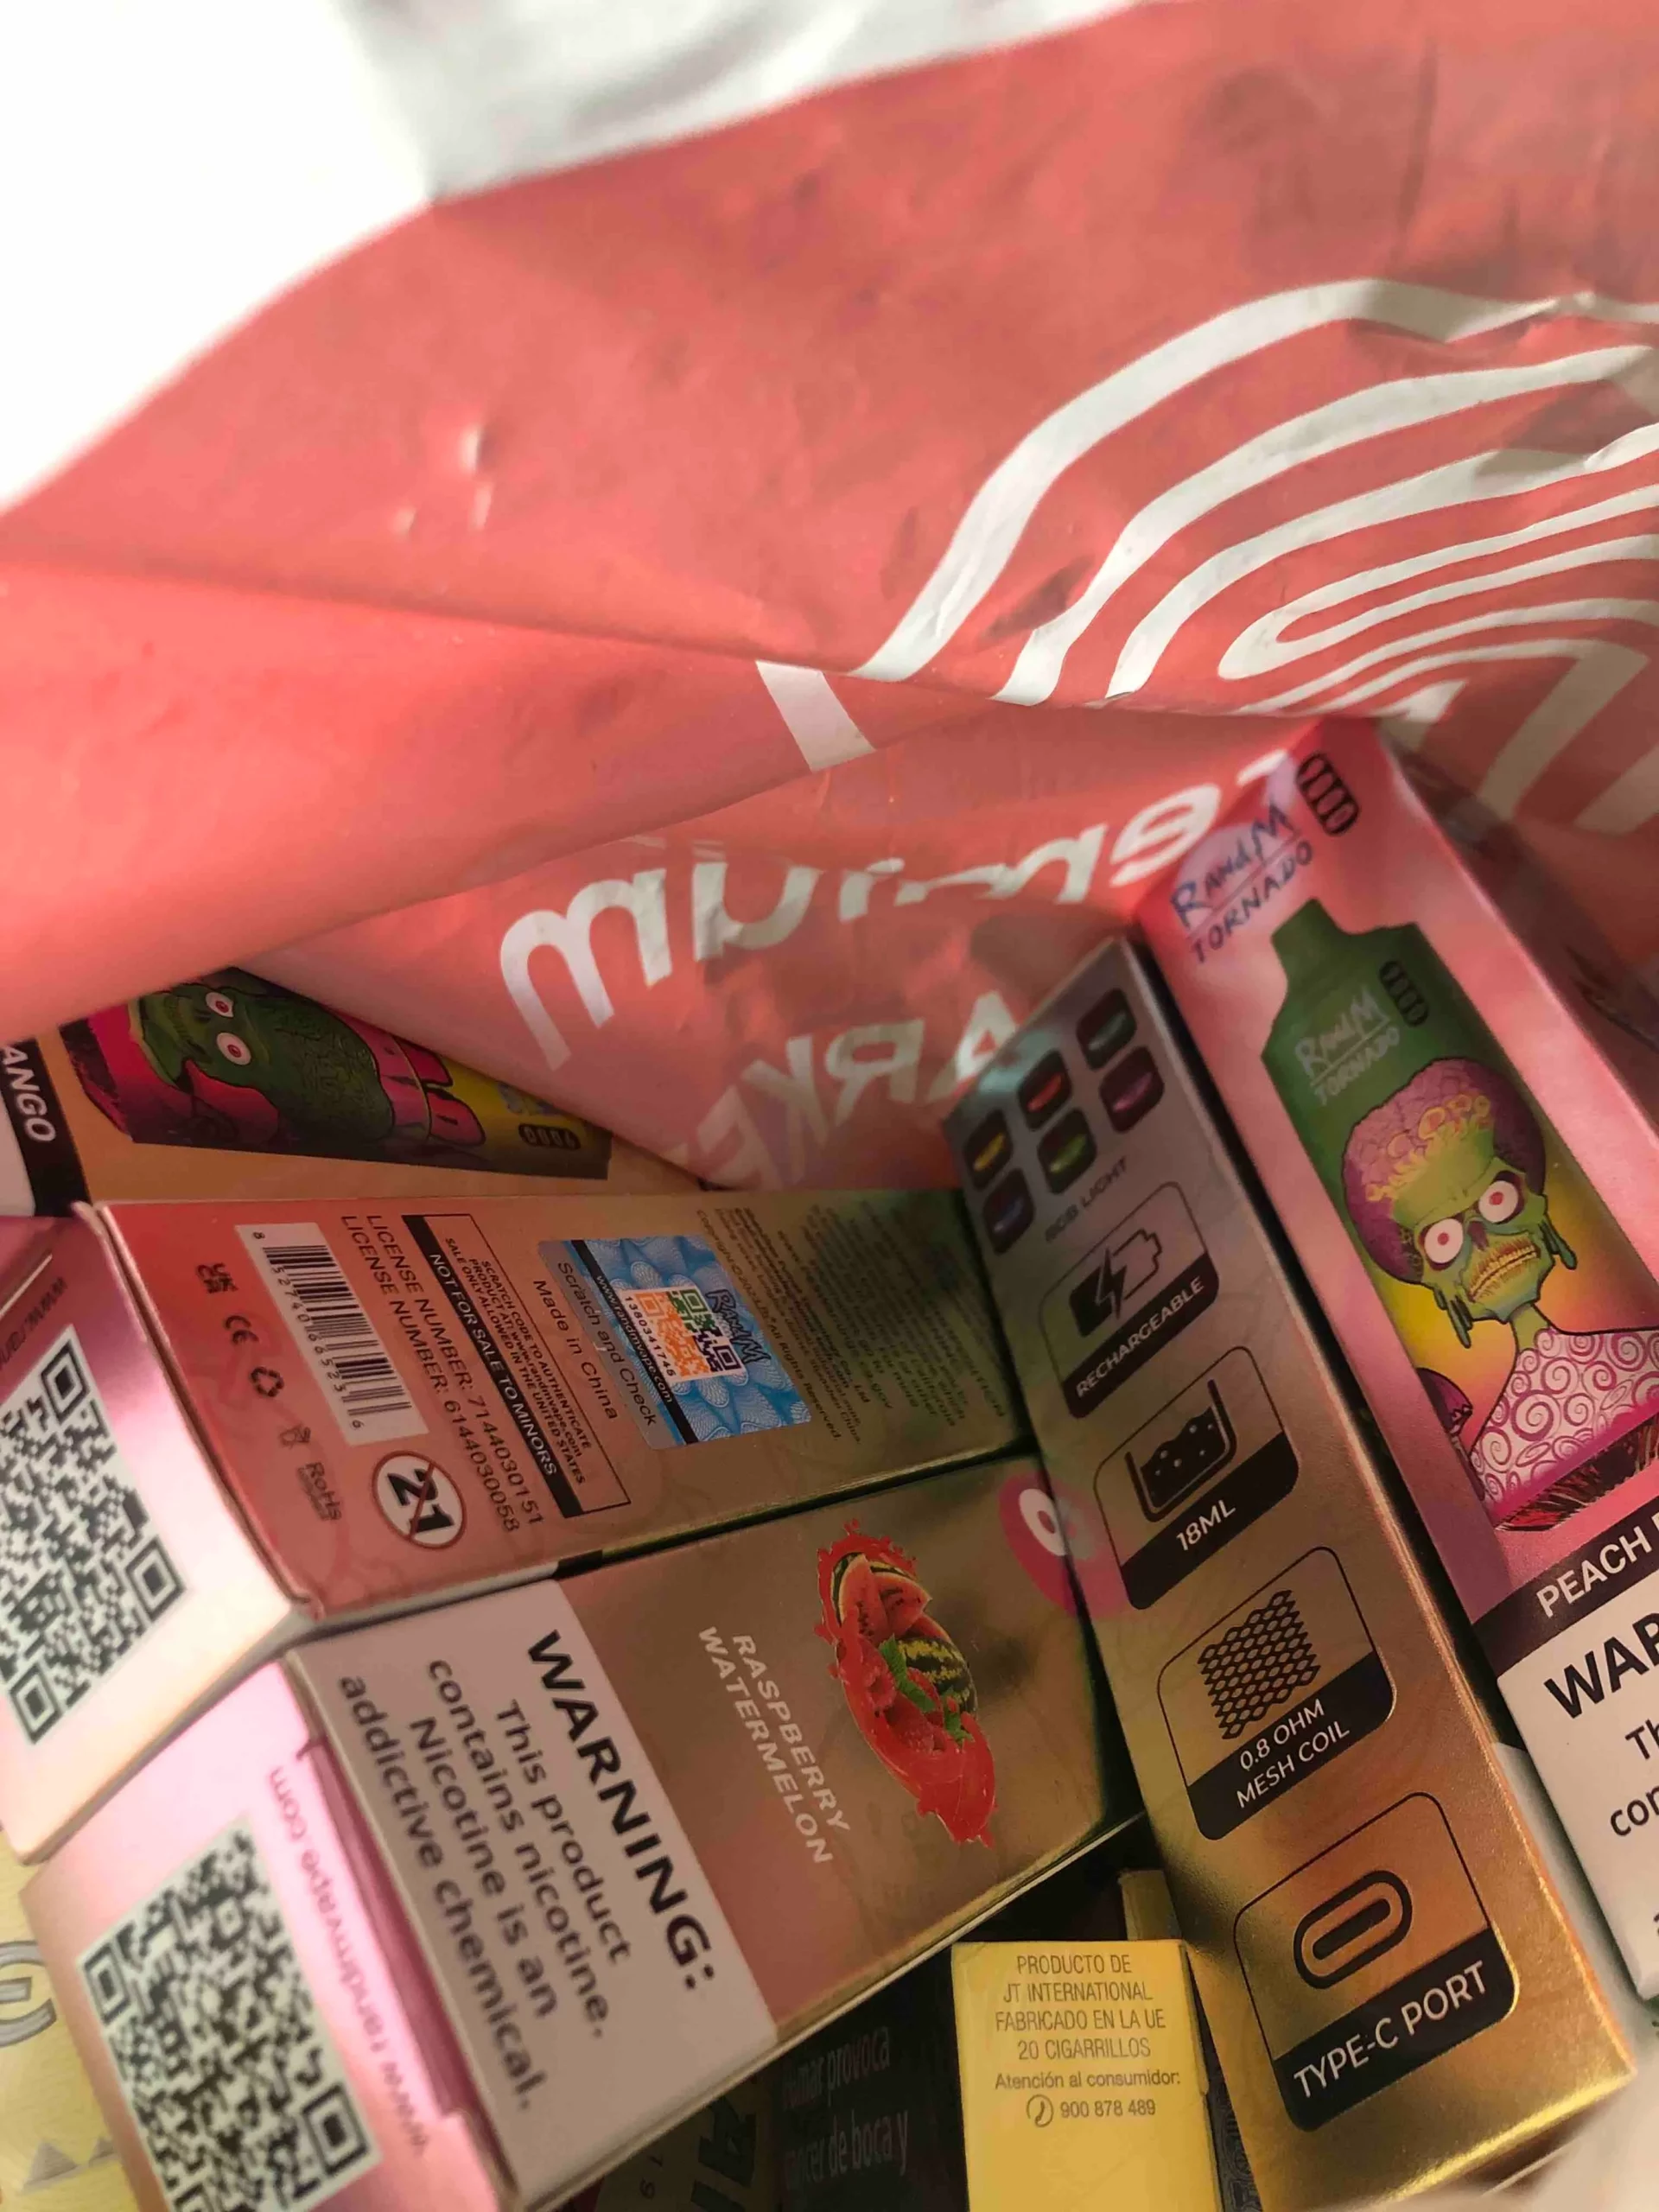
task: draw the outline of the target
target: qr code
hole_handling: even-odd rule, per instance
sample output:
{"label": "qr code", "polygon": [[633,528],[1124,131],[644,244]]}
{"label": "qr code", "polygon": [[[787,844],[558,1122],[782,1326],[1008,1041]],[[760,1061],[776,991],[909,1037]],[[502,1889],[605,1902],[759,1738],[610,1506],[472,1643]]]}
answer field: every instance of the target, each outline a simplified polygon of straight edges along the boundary
{"label": "qr code", "polygon": [[172,2212],[283,2212],[321,2204],[378,2163],[378,2155],[297,1955],[257,1842],[245,1822],[225,1832],[79,1961],[81,1972],[124,2095]]}
{"label": "qr code", "polygon": [[721,1321],[700,1290],[694,1286],[682,1285],[639,1290],[620,1286],[616,1294],[669,1379],[675,1383],[723,1375],[747,1380],[747,1371]]}
{"label": "qr code", "polygon": [[130,1650],[182,1594],[185,1583],[155,1531],[118,1446],[76,1333],[69,1328],[0,1405],[0,1683],[28,1738],[37,1743]]}

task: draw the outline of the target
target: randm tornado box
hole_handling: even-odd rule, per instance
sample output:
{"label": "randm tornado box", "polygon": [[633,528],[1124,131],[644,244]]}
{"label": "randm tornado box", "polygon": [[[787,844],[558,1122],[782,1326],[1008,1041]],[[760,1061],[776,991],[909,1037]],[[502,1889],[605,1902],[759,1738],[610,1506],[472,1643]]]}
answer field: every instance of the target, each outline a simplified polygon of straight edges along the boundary
{"label": "randm tornado box", "polygon": [[1419,2188],[1461,2172],[1522,2164],[1632,2072],[1629,1990],[1569,1865],[1529,1815],[1536,1786],[1472,1696],[1345,1396],[1136,957],[1120,941],[1082,967],[1001,1050],[949,1124],[1006,1326],[1263,2205],[1280,2212]]}
{"label": "randm tornado box", "polygon": [[561,1186],[611,1194],[690,1187],[689,1175],[563,1110],[447,1056],[241,969],[225,969],[117,1005],[42,1036],[0,1045],[0,1216],[67,1212],[78,1201],[433,1195],[544,1194]]}
{"label": "randm tornado box", "polygon": [[1606,955],[1558,897],[1525,942],[1371,737],[1327,724],[1305,737],[1235,813],[1153,887],[1141,913],[1147,935],[1396,1459],[1643,1995],[1659,1994],[1659,1007],[1610,974]]}

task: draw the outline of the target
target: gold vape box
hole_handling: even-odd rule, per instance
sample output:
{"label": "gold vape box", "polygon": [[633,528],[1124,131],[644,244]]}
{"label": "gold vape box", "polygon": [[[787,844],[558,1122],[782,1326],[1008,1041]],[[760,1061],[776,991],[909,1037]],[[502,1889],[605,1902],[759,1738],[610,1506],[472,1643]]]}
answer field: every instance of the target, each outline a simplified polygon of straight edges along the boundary
{"label": "gold vape box", "polygon": [[997,1057],[950,1123],[970,1205],[1263,2202],[1274,2212],[1410,2189],[1532,2154],[1552,2131],[1626,2082],[1634,2066],[1621,1975],[1553,1874],[1508,1773],[1512,1761],[1471,1694],[1339,1389],[1134,955],[1120,942],[1082,967]]}
{"label": "gold vape box", "polygon": [[156,1755],[34,1878],[26,1904],[142,2205],[263,2202],[254,2177],[280,2158],[294,2203],[329,2199],[343,2212],[489,2212],[561,2201],[1136,1808],[1103,1764],[1086,1634],[1043,1535],[1048,1495],[1034,1461],[950,1471],[862,1500],[791,1514],[689,1545],[324,1637],[256,1674]]}

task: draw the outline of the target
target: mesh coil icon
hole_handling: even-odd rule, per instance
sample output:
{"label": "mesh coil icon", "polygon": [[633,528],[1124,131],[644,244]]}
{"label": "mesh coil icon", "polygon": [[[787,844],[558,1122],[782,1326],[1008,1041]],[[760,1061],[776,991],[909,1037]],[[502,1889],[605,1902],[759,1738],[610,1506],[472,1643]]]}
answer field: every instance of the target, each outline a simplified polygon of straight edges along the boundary
{"label": "mesh coil icon", "polygon": [[1200,1653],[1198,1665],[1214,1714],[1224,1739],[1235,1739],[1319,1675],[1319,1662],[1292,1591],[1281,1588]]}

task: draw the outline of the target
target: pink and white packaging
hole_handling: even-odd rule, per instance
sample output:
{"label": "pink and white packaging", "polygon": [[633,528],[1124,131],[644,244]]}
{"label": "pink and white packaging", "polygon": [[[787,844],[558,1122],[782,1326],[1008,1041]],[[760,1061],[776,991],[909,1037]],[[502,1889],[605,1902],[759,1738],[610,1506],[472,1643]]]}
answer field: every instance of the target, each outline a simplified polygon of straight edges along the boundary
{"label": "pink and white packaging", "polygon": [[[123,1796],[118,1850],[73,1849],[31,1883],[32,1916],[55,1963],[54,1991],[141,2203],[176,2211],[221,2202],[213,2131],[237,2134],[251,2171],[269,2172],[271,2204],[318,2202],[350,2184],[353,2212],[409,2212],[415,2206],[494,2212],[502,2200],[486,2135],[471,2115],[458,2052],[381,1873],[341,1818],[340,1784],[315,1744],[315,1727],[278,1667],[256,1674],[137,1777]],[[144,1998],[160,1986],[174,2013],[173,2065],[166,2065],[145,2020]],[[145,2135],[185,2146],[164,2194],[149,2173]],[[282,2084],[299,2118],[285,2157],[276,2145],[282,2117],[265,2096],[265,2079]],[[138,2126],[116,2070],[115,2050],[149,2083]],[[223,2054],[186,2094],[184,2053],[199,2058],[216,2037]],[[263,2035],[263,2072],[250,2056],[248,2037]],[[260,2107],[270,2134],[261,2142],[251,2117]]]}
{"label": "pink and white packaging", "polygon": [[[18,1575],[3,1630],[6,1712],[0,1727],[0,1785],[15,1849],[34,1855],[132,1764],[137,1748],[160,1739],[237,1675],[302,1632],[310,1617],[266,1560],[240,1516],[227,1509],[222,1482],[168,1375],[135,1301],[90,1219],[0,1224],[0,1307],[6,1318],[0,1363],[9,1494],[3,1529],[18,1544],[11,1557],[53,1562]],[[108,1659],[135,1637],[143,1653],[112,1695],[81,1694],[59,1712],[39,1656],[62,1649],[67,1615],[76,1603],[98,1617],[97,1648]],[[76,1507],[66,1456],[81,1448],[95,1488]],[[155,1471],[141,1497],[130,1477],[135,1463]]]}
{"label": "pink and white packaging", "polygon": [[[1370,734],[1328,723],[1297,743],[1281,767],[1154,887],[1140,916],[1144,932],[1357,1376],[1643,1995],[1659,1994],[1659,1743],[1651,1739],[1649,1679],[1659,1667],[1659,1463],[1640,1437],[1623,1459],[1512,1513],[1480,1447],[1511,1395],[1490,1359],[1505,1329],[1476,1314],[1471,1327],[1489,1358],[1482,1403],[1424,1382],[1320,1176],[1262,1056],[1293,1001],[1273,935],[1316,899],[1343,932],[1415,929],[1473,1006],[1559,1136],[1552,1177],[1578,1173],[1610,1212],[1630,1249],[1616,1264],[1584,1237],[1561,1251],[1541,1301],[1558,1313],[1600,1298],[1640,1371],[1624,1424],[1659,1402],[1652,1283],[1659,1270],[1659,1032],[1645,995],[1622,986],[1603,943],[1560,899],[1541,898],[1525,873],[1472,872]],[[1362,1076],[1385,1041],[1362,1011],[1308,1074],[1330,1097]],[[1373,987],[1397,1039],[1425,1018],[1404,978],[1394,1012],[1385,981]],[[1525,1415],[1554,1425],[1580,1418],[1565,1379]],[[1456,1365],[1455,1319],[1443,1309],[1436,1365]],[[1404,1295],[1432,1314],[1427,1281]],[[1506,920],[1498,897],[1515,907],[1527,941]]]}
{"label": "pink and white packaging", "polygon": [[647,0],[476,0],[462,10],[302,0],[214,11],[193,0],[69,0],[12,12],[0,39],[7,343],[0,372],[0,723],[9,736],[0,869],[10,894],[0,1037],[16,1037],[228,961],[247,962],[543,1093],[724,1182],[947,1179],[941,1110],[1281,734],[1313,711],[1383,718],[1579,888],[1632,960],[1658,953],[1652,598],[1659,25],[1643,0],[1510,0],[1346,11],[1306,1],[709,0],[667,16]]}

